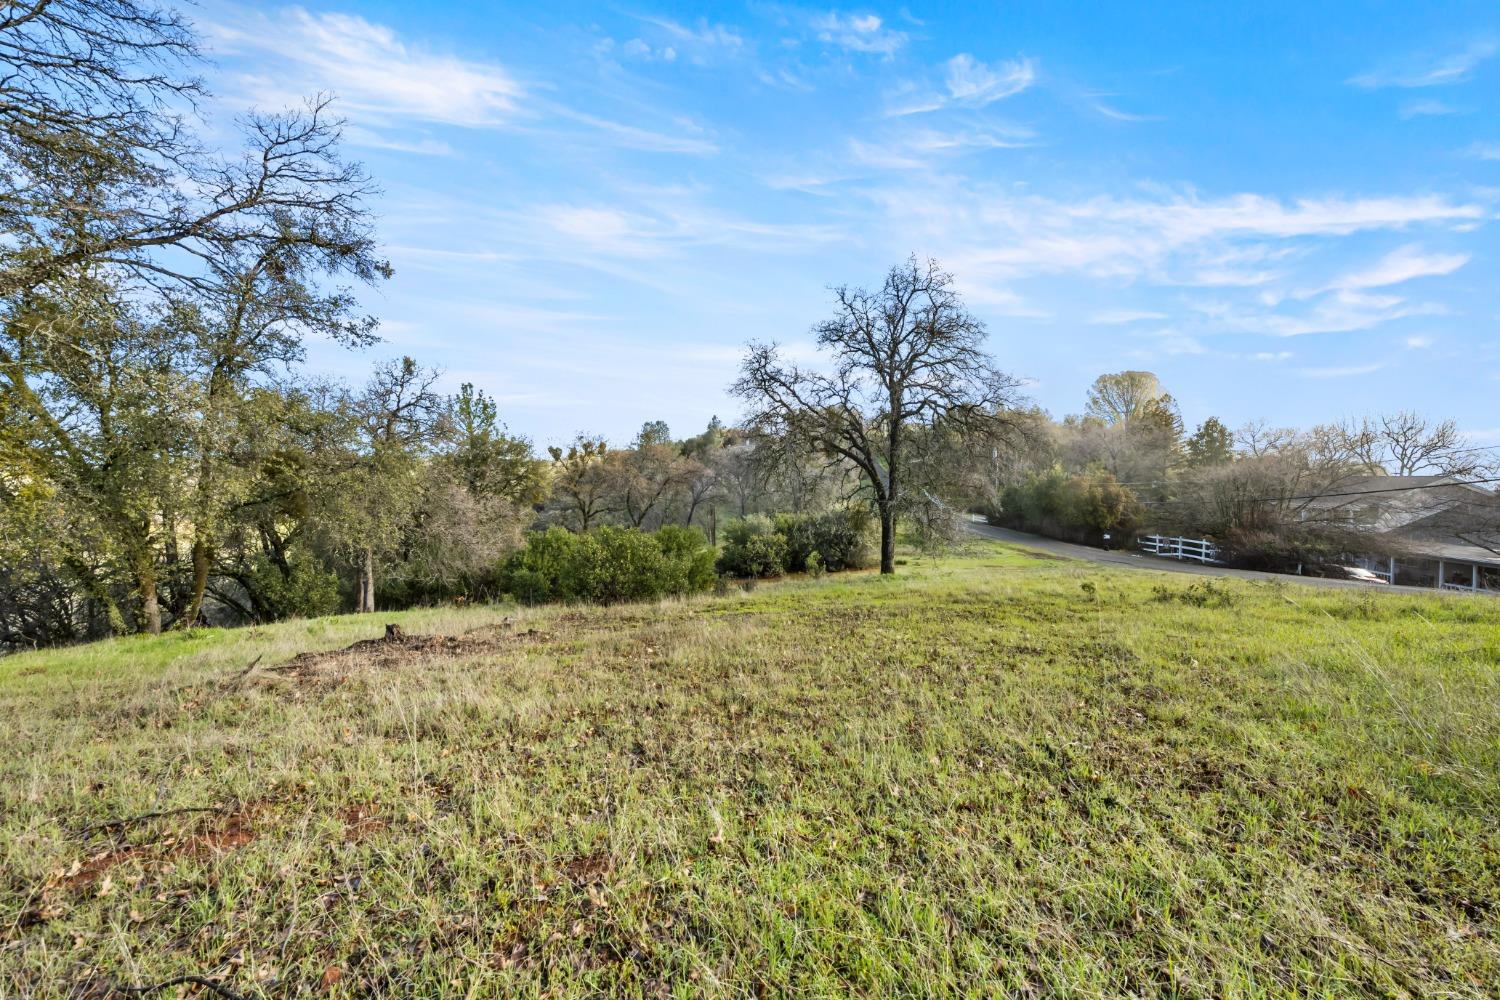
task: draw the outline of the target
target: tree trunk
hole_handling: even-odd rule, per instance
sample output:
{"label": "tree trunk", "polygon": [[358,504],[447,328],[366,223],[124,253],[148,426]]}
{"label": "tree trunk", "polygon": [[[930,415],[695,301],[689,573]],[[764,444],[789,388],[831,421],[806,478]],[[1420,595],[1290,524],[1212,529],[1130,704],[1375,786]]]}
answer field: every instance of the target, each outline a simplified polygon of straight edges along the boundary
{"label": "tree trunk", "polygon": [[[899,422],[893,422],[889,432],[886,460],[886,481],[883,491],[877,491],[877,495],[883,492],[883,501],[878,504],[881,522],[881,574],[893,574],[895,570],[896,529],[898,498],[898,465],[900,454],[900,436],[901,426]],[[900,398],[893,395],[891,413],[899,413],[901,404]]]}
{"label": "tree trunk", "polygon": [[[885,441],[885,489],[876,488],[876,495],[880,500],[880,574],[895,573],[895,506],[900,495],[899,489],[895,475],[900,467],[901,453],[901,421],[893,416]],[[891,414],[901,414],[901,394],[891,392]]]}
{"label": "tree trunk", "polygon": [[156,636],[162,632],[162,616],[157,594],[155,573],[148,559],[144,562],[138,561],[137,569],[138,591],[141,602],[140,629]]}
{"label": "tree trunk", "polygon": [[290,580],[291,571],[286,552],[287,541],[281,537],[273,521],[268,518],[263,520],[258,524],[258,528],[264,549],[271,558],[284,580]]}
{"label": "tree trunk", "polygon": [[880,574],[893,574],[895,570],[896,524],[894,506],[888,503],[880,506],[879,512],[881,532],[881,551]]}
{"label": "tree trunk", "polygon": [[195,538],[192,549],[192,591],[188,607],[182,621],[182,627],[190,629],[196,626],[200,616],[211,564],[211,555],[206,540],[200,537]]}
{"label": "tree trunk", "polygon": [[363,613],[370,613],[374,611],[374,570],[373,551],[368,547],[364,549],[359,578],[359,585],[358,612]]}

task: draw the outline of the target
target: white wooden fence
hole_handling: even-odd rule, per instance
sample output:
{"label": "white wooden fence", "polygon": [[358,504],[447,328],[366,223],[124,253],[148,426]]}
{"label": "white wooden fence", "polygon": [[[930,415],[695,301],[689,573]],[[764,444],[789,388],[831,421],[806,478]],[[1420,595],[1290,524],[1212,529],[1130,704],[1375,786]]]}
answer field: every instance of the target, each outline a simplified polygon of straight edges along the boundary
{"label": "white wooden fence", "polygon": [[1219,548],[1207,539],[1196,539],[1173,536],[1150,535],[1141,537],[1139,543],[1142,550],[1155,555],[1179,559],[1190,559],[1203,563],[1218,562]]}

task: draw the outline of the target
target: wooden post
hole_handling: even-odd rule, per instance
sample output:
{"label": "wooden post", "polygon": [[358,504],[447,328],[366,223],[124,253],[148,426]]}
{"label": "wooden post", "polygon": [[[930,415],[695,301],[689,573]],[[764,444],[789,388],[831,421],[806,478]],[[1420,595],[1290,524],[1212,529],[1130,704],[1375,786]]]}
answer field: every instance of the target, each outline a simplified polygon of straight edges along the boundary
{"label": "wooden post", "polygon": [[1471,564],[1471,590],[1477,591],[1479,588],[1479,568],[1477,564]]}

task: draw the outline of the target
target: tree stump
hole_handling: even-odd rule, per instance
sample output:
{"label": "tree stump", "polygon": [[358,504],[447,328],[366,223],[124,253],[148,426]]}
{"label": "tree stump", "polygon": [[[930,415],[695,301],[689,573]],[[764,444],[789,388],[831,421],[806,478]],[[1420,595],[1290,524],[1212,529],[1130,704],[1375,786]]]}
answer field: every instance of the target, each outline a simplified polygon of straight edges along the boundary
{"label": "tree stump", "polygon": [[393,642],[404,642],[407,637],[399,625],[393,624],[387,624],[385,627],[385,640]]}

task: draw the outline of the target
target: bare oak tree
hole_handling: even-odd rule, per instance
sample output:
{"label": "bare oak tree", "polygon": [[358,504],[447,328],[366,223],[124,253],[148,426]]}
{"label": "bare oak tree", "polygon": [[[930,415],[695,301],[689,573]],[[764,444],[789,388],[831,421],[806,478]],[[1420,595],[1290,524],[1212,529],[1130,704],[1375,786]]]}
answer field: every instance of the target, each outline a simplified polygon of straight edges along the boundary
{"label": "bare oak tree", "polygon": [[1487,450],[1468,447],[1455,422],[1451,420],[1436,422],[1411,411],[1400,412],[1338,424],[1335,429],[1345,448],[1359,457],[1372,470],[1382,469],[1395,476],[1442,475],[1467,478],[1485,476],[1495,468],[1494,455]]}
{"label": "bare oak tree", "polygon": [[915,255],[891,269],[878,291],[846,287],[836,288],[837,314],[814,328],[818,344],[829,355],[827,367],[803,367],[784,358],[775,344],[752,344],[732,391],[748,404],[750,423],[763,431],[806,438],[833,460],[853,462],[878,513],[881,526],[881,573],[894,573],[896,525],[906,499],[905,475],[909,430],[917,424],[944,425],[970,433],[997,433],[1004,427],[1004,415],[1014,404],[1018,380],[999,371],[980,348],[987,334],[983,324],[965,309],[948,274],[934,260],[919,262]]}
{"label": "bare oak tree", "polygon": [[0,300],[10,300],[54,282],[86,265],[109,265],[121,275],[162,289],[210,282],[225,256],[261,256],[295,244],[365,282],[389,275],[389,266],[374,255],[371,220],[364,204],[373,189],[362,169],[337,155],[341,123],[329,113],[329,97],[314,97],[302,111],[249,115],[239,123],[247,141],[242,156],[226,157],[203,148],[191,124],[202,87],[189,73],[199,57],[193,27],[176,11],[148,0],[40,0],[0,4],[0,234]]}

